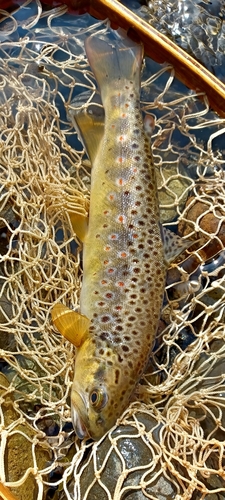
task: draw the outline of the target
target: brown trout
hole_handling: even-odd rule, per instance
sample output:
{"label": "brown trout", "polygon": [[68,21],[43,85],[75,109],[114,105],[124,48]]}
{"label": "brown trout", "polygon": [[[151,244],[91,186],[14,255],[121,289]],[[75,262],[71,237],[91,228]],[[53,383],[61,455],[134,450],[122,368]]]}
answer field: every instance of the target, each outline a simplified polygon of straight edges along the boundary
{"label": "brown trout", "polygon": [[126,37],[118,36],[114,43],[93,36],[86,39],[85,46],[88,59],[98,84],[105,113],[104,124],[101,117],[87,112],[77,112],[75,116],[76,124],[92,162],[91,188],[89,222],[87,230],[83,237],[83,276],[79,314],[58,303],[53,308],[53,320],[59,331],[77,346],[74,380],[72,388],[72,418],[77,435],[81,438],[87,436],[98,439],[113,426],[128,405],[131,396],[147,364],[157,329],[161,310],[165,283],[166,263],[169,259],[169,253],[180,253],[183,244],[178,252],[173,250],[176,245],[167,232],[167,256],[164,255],[163,233],[160,223],[156,181],[149,141],[145,134],[140,107],[140,76],[143,53],[143,47]]}

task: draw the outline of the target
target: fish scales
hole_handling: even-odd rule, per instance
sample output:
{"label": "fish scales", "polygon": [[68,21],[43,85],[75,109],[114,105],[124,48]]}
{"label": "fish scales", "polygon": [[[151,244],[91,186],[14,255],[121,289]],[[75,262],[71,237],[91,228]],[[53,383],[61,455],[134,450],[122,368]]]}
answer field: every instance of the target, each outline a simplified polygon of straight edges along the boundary
{"label": "fish scales", "polygon": [[103,101],[105,112],[105,133],[93,166],[89,228],[84,247],[84,273],[81,297],[81,312],[92,319],[91,329],[96,340],[96,355],[105,355],[109,346],[117,353],[121,363],[121,376],[127,375],[132,384],[143,371],[155,334],[159,318],[164,288],[164,255],[159,222],[159,213],[155,174],[149,142],[145,136],[139,102],[139,88],[135,88],[133,82],[123,79],[108,83],[108,93]]}
{"label": "fish scales", "polygon": [[[89,37],[85,42],[86,53],[100,89],[102,101],[105,113],[103,134],[99,135],[100,127],[93,127],[86,139],[91,143],[93,133],[93,152],[89,151],[92,163],[89,223],[83,246],[83,277],[80,301],[80,313],[90,320],[90,325],[88,330],[79,342],[76,354],[74,380],[71,393],[72,409],[72,418],[77,435],[82,438],[88,435],[97,440],[112,427],[128,405],[131,396],[146,366],[158,326],[164,290],[166,267],[160,222],[155,172],[149,142],[145,134],[140,106],[140,76],[143,53],[142,46],[132,41],[127,37],[117,36],[113,46],[107,41],[94,37]],[[75,117],[78,129],[85,143],[86,120],[91,116],[78,114]],[[96,129],[98,133],[98,145],[94,137]]]}

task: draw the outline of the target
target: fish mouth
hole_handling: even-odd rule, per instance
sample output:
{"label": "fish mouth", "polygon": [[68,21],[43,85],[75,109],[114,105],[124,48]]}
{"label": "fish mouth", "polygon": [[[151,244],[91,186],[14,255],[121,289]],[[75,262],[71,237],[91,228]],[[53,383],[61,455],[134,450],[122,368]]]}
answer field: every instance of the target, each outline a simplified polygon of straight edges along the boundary
{"label": "fish mouth", "polygon": [[73,391],[71,405],[71,414],[73,426],[77,435],[80,440],[84,439],[85,437],[89,437],[89,434],[87,428],[87,422],[84,416],[85,415],[86,407],[85,403],[83,399],[79,393],[75,391]]}

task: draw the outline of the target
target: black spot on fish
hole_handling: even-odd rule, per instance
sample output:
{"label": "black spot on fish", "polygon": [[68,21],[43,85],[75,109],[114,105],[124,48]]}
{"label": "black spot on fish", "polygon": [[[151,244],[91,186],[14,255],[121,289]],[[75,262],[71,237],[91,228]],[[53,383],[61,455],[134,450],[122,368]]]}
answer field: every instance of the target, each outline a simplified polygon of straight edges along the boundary
{"label": "black spot on fish", "polygon": [[117,369],[115,371],[115,384],[118,384],[119,380],[120,371]]}

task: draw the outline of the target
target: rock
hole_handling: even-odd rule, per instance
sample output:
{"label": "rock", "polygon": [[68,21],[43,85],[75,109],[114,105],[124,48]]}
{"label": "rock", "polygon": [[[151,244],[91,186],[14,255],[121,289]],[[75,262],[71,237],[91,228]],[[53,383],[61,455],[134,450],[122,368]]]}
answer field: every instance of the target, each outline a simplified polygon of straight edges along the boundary
{"label": "rock", "polygon": [[[5,227],[6,225],[6,221],[5,223],[6,220],[8,224],[11,223],[15,223],[16,219],[15,214],[12,208],[12,205],[8,200],[6,204],[5,204],[4,208],[0,209],[0,229]],[[5,218],[5,221],[4,220]]]}
{"label": "rock", "polygon": [[[219,402],[224,400],[225,390],[224,339],[215,339],[209,345],[207,351],[203,351],[195,362],[193,366],[188,380],[185,381],[185,391],[183,381],[178,383],[177,387],[169,401],[167,409],[167,419],[168,417],[168,407],[172,408],[172,413],[174,416],[174,427],[183,425],[184,433],[186,433],[186,447],[190,450],[195,448],[194,442],[197,444],[200,435],[203,439],[202,445],[198,444],[198,457],[203,456],[206,451],[205,459],[202,462],[200,468],[196,470],[199,479],[205,486],[204,497],[208,500],[220,500],[224,499],[224,473],[222,463],[220,460],[220,451],[224,446],[225,407]],[[192,498],[196,500],[202,498],[202,493],[197,488]],[[214,489],[219,491],[209,493],[209,491]],[[189,463],[191,459],[191,455],[189,454]],[[221,495],[217,494],[221,491]]]}
{"label": "rock", "polygon": [[[159,500],[170,500],[176,496],[176,487],[169,475],[165,476],[161,468],[160,453],[158,447],[160,440],[160,430],[162,426],[150,413],[140,411],[135,415],[140,425],[141,431],[129,424],[117,427],[111,434],[111,439],[107,436],[97,447],[92,449],[91,454],[87,459],[80,480],[81,497],[83,500],[85,493],[89,490],[84,500],[109,500],[106,491],[110,492],[111,498],[122,498],[119,493],[124,488],[126,492],[124,498],[131,500],[146,500],[145,490],[147,492],[148,498],[153,497]],[[155,443],[154,450],[154,457],[152,451],[152,443],[153,439]],[[97,481],[98,475],[101,480],[101,483]],[[93,460],[93,455],[96,455],[96,460]],[[94,466],[99,472],[95,471]],[[115,443],[113,447],[112,442]]]}
{"label": "rock", "polygon": [[[7,324],[12,319],[13,313],[12,303],[7,297],[7,296],[6,292],[7,288],[5,288],[5,292],[1,293],[1,288],[3,284],[3,280],[0,279],[0,349],[13,351],[15,348],[15,338],[13,334],[8,331],[5,331],[4,324]],[[0,268],[0,273],[2,272]]]}
{"label": "rock", "polygon": [[[178,215],[178,210],[181,211],[183,210],[188,194],[188,189],[191,185],[192,181],[183,175],[178,175],[178,168],[176,164],[168,166],[165,166],[161,169],[156,168],[156,174],[158,190],[158,194],[160,207],[160,219],[162,223],[173,221]],[[166,205],[170,205],[169,207]]]}
{"label": "rock", "polygon": [[[37,432],[22,418],[20,413],[15,407],[13,396],[13,392],[6,392],[10,385],[6,377],[0,372],[0,396],[3,400],[1,404],[1,409],[3,413],[4,421],[1,432],[6,439],[5,454],[5,476],[7,482],[15,482],[21,480],[23,476],[29,468],[34,468],[35,466],[33,459],[32,444],[36,439],[35,450],[35,454],[37,466],[40,470],[45,468],[50,458],[50,452],[39,444]],[[20,487],[14,488],[10,488],[18,500],[36,500],[38,492],[37,483],[31,469],[31,471]]]}
{"label": "rock", "polygon": [[181,236],[187,236],[194,232],[193,231],[197,232],[202,239],[207,241],[215,235],[219,238],[225,246],[225,223],[220,221],[224,216],[223,212],[223,208],[219,209],[214,207],[211,203],[209,204],[199,201],[197,197],[191,196],[187,201],[186,206],[186,210],[184,216],[180,221],[178,227],[178,231]]}
{"label": "rock", "polygon": [[[14,335],[11,334],[7,332],[5,332],[1,324],[0,324],[0,349],[2,349],[6,351],[13,351],[15,348],[15,340]],[[1,354],[0,356],[0,361],[1,359]],[[0,323],[1,323],[1,319],[0,318]],[[0,315],[1,317],[1,313]]]}

